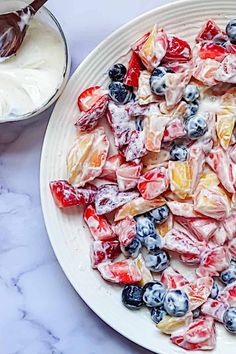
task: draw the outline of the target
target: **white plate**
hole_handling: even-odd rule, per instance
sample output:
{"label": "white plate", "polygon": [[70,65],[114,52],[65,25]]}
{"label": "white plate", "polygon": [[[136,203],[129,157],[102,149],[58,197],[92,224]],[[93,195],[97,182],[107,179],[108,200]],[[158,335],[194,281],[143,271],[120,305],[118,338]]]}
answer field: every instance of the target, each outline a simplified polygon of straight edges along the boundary
{"label": "white plate", "polygon": [[[169,338],[159,333],[150,319],[148,311],[144,310],[136,312],[129,311],[121,304],[120,297],[121,289],[116,286],[110,285],[101,279],[99,274],[90,268],[89,247],[91,240],[89,233],[83,222],[80,209],[60,211],[54,204],[48,186],[50,180],[67,178],[65,161],[67,152],[76,135],[73,123],[78,113],[76,102],[78,94],[87,87],[106,83],[106,70],[115,62],[120,61],[122,54],[127,53],[130,44],[151,28],[156,23],[160,26],[186,40],[192,42],[203,22],[209,18],[215,19],[220,26],[224,27],[228,19],[236,16],[236,0],[189,0],[187,1],[179,1],[153,10],[130,22],[111,35],[96,48],[77,69],[59,100],[55,108],[49,123],[43,147],[41,165],[41,195],[44,217],[50,240],[59,262],[68,278],[78,293],[100,318],[120,333],[134,342],[154,352],[161,354],[186,353],[186,351],[171,344]],[[218,354],[226,353],[230,354],[234,353],[235,338],[227,333],[220,325],[217,329],[217,348],[211,353]]]}

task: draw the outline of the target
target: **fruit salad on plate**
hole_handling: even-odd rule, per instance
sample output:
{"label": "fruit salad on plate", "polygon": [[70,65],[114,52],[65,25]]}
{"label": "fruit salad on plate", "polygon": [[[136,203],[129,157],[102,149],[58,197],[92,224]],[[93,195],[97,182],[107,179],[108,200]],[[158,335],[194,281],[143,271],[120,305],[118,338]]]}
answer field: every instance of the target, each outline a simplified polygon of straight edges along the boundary
{"label": "fruit salad on plate", "polygon": [[[127,65],[116,63],[107,71],[110,81],[108,87],[93,86],[78,95],[78,118],[75,123],[76,137],[67,155],[68,179],[49,182],[52,195],[59,208],[84,205],[84,220],[91,234],[90,256],[92,269],[100,273],[104,280],[121,286],[121,301],[129,310],[138,310],[146,306],[150,311],[150,316],[159,331],[169,335],[174,344],[188,350],[209,350],[215,348],[217,335],[215,323],[220,322],[230,334],[236,334],[236,113],[236,20],[231,20],[223,31],[211,18],[202,27],[196,37],[195,44],[192,48],[185,40],[167,32],[156,25],[132,45]],[[195,269],[195,276],[190,280],[171,263],[174,258]]]}

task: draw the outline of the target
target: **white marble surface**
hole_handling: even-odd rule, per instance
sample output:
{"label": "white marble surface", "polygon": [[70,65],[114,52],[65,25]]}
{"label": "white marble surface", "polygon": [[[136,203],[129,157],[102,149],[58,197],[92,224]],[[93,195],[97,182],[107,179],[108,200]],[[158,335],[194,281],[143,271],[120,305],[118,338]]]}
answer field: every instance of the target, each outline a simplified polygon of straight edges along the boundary
{"label": "white marble surface", "polygon": [[[0,354],[101,354],[105,353],[120,354],[146,354],[150,353],[122,337],[103,322],[90,310],[73,289],[61,269],[55,257],[47,236],[41,211],[39,189],[39,168],[41,148],[45,131],[50,114],[49,110],[40,120],[23,124],[5,124],[0,126],[0,285]],[[170,2],[170,0],[119,0],[115,1],[107,0],[93,1],[67,0],[49,0],[48,6],[60,21],[64,29],[69,42],[73,60],[72,71],[101,40],[122,24],[142,13],[159,5]]]}

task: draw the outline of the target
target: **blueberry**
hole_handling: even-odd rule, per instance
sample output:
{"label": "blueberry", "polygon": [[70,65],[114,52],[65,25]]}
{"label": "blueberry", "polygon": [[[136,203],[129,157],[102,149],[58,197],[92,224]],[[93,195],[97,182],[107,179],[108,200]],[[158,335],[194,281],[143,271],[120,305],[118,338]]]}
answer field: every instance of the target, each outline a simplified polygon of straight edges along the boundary
{"label": "blueberry", "polygon": [[150,79],[150,84],[151,90],[154,94],[159,95],[164,95],[166,87],[166,82],[165,84],[166,79],[165,75],[167,74],[165,73],[172,73],[172,70],[165,68],[167,67],[160,67],[162,66],[155,68],[152,73]]}
{"label": "blueberry", "polygon": [[145,247],[146,247],[148,251],[158,251],[162,244],[160,235],[156,234],[158,233],[154,233],[152,234],[151,234],[146,237],[145,238],[143,243]]}
{"label": "blueberry", "polygon": [[144,127],[143,117],[137,117],[137,119],[135,121],[136,129],[139,131],[143,131]]}
{"label": "blueberry", "polygon": [[213,299],[216,299],[218,297],[219,291],[219,287],[217,283],[216,282],[215,280],[212,287],[211,293],[209,297]]}
{"label": "blueberry", "polygon": [[176,289],[172,289],[167,292],[164,302],[164,307],[167,312],[170,316],[177,317],[181,317],[185,315],[188,312],[189,308],[189,299],[187,295],[183,290]]}
{"label": "blueberry", "polygon": [[130,255],[133,258],[137,258],[140,252],[142,245],[140,240],[136,237],[130,244],[122,249],[123,252],[125,256],[129,257]]}
{"label": "blueberry", "polygon": [[124,82],[123,81],[126,74],[126,68],[123,64],[119,63],[118,64],[114,64],[109,70],[109,76],[112,81]]}
{"label": "blueberry", "polygon": [[230,266],[230,267],[222,272],[221,272],[220,276],[220,280],[225,284],[229,284],[235,281],[236,279],[236,267],[232,266]]}
{"label": "blueberry", "polygon": [[130,309],[133,310],[140,309],[143,304],[143,290],[141,286],[135,285],[131,284],[133,285],[126,285],[123,290],[122,293],[122,301],[124,305],[125,306]]}
{"label": "blueberry", "polygon": [[187,120],[194,116],[198,112],[199,106],[199,102],[197,101],[193,101],[195,102],[191,102],[187,104],[186,112],[185,112],[183,116],[185,120]]}
{"label": "blueberry", "polygon": [[153,272],[161,272],[165,269],[170,265],[170,258],[167,252],[163,251],[165,250],[159,250],[154,253],[147,254],[145,257],[145,263],[148,269],[149,269]]}
{"label": "blueberry", "polygon": [[142,215],[135,218],[136,220],[136,236],[141,240],[139,241],[144,242],[144,240],[147,236],[151,235],[156,234],[156,232],[155,227],[153,221],[148,218],[147,216]]}
{"label": "blueberry", "polygon": [[186,126],[187,134],[190,139],[196,139],[204,135],[206,132],[208,128],[206,120],[201,116],[196,116],[192,117],[187,121]]}
{"label": "blueberry", "polygon": [[196,101],[200,96],[200,92],[197,86],[193,84],[190,84],[185,87],[183,98],[188,103]]}
{"label": "blueberry", "polygon": [[194,319],[198,318],[201,314],[201,308],[199,307],[197,308],[192,311],[193,316],[193,320]]}
{"label": "blueberry", "polygon": [[132,88],[129,87],[120,82],[111,82],[109,86],[109,94],[113,101],[117,103],[124,104],[128,102],[132,99]]}
{"label": "blueberry", "polygon": [[163,304],[166,292],[166,290],[164,286],[161,282],[157,281],[153,281],[155,282],[150,282],[146,284],[145,285],[143,288],[143,300],[145,304],[149,307],[158,307],[162,305]]}
{"label": "blueberry", "polygon": [[183,145],[175,145],[171,148],[170,153],[170,159],[173,161],[186,161],[188,156],[188,149]]}
{"label": "blueberry", "polygon": [[169,208],[166,203],[165,205],[162,206],[151,210],[151,211],[147,213],[148,217],[153,220],[154,223],[159,224],[163,223],[168,218],[169,214]]}
{"label": "blueberry", "polygon": [[231,307],[227,309],[224,314],[223,319],[224,326],[228,332],[236,334],[236,307]]}
{"label": "blueberry", "polygon": [[231,20],[227,25],[226,28],[226,33],[229,39],[232,44],[236,45],[236,19]]}
{"label": "blueberry", "polygon": [[155,307],[151,308],[151,318],[157,325],[167,314],[167,313],[164,308],[163,306],[159,307]]}

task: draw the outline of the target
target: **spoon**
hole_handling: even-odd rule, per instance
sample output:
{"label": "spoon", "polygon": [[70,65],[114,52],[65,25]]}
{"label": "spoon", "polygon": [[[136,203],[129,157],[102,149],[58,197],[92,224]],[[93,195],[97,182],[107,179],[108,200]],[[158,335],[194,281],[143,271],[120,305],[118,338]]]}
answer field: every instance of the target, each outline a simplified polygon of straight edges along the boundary
{"label": "spoon", "polygon": [[0,61],[4,61],[12,56],[17,52],[21,45],[25,36],[29,21],[35,14],[44,4],[48,0],[35,0],[30,4],[25,7],[25,8],[12,12],[0,15]]}

